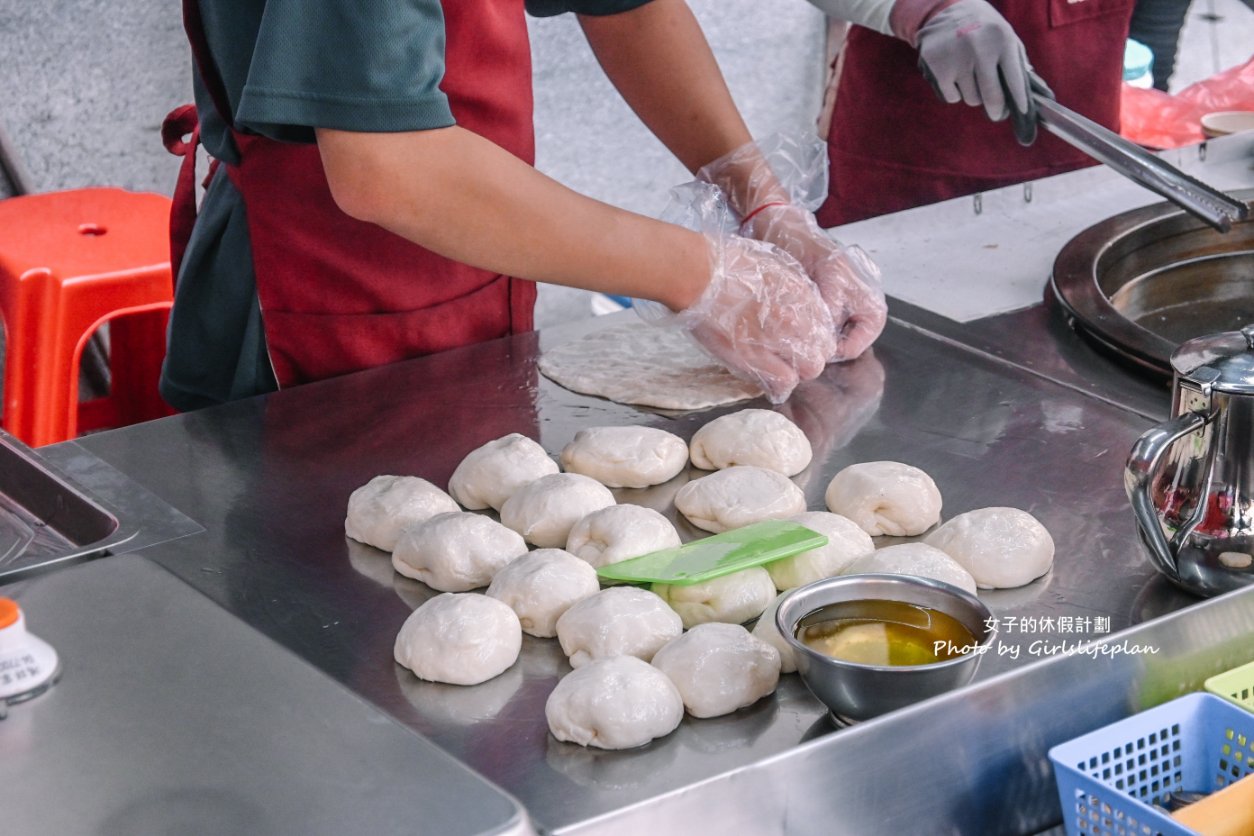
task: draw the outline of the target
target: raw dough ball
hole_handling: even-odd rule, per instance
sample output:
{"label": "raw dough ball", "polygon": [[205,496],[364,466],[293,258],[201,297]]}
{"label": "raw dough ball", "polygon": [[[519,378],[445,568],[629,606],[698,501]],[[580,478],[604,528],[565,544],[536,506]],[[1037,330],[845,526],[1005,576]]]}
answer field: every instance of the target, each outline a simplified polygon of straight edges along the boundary
{"label": "raw dough ball", "polygon": [[578,521],[571,530],[566,545],[567,550],[597,568],[664,549],[681,546],[681,540],[675,528],[665,516],[652,509],[629,504],[607,507],[589,514]]}
{"label": "raw dough ball", "polygon": [[577,668],[596,659],[618,656],[635,656],[647,662],[664,644],[682,633],[683,626],[680,617],[655,594],[635,587],[611,587],[573,604],[557,621],[557,637],[572,666]]}
{"label": "raw dough ball", "polygon": [[1054,558],[1054,544],[1048,530],[1028,512],[1008,507],[990,507],[961,514],[946,522],[923,541],[945,552],[971,573],[980,588],[1006,588],[1024,585],[1049,571]]}
{"label": "raw dough ball", "polygon": [[939,521],[942,502],[940,493],[934,481],[922,470],[899,462],[879,461],[851,465],[835,474],[826,491],[826,503],[829,510],[852,520],[870,535],[911,536],[919,534]]}
{"label": "raw dough ball", "polygon": [[780,413],[761,409],[748,409],[722,416],[701,427],[693,436],[690,446],[692,461],[695,466],[707,470],[723,469],[735,465],[752,465],[776,471],[786,476],[793,476],[805,469],[812,460],[812,448],[806,435],[790,420]]}
{"label": "raw dough ball", "polygon": [[972,595],[976,594],[976,583],[970,573],[946,553],[930,545],[916,542],[892,546],[880,549],[855,561],[844,573],[848,575],[871,573],[901,574],[938,580],[960,588]]}
{"label": "raw dough ball", "polygon": [[781,592],[759,618],[752,631],[753,636],[769,644],[779,652],[781,665],[781,674],[793,673],[797,670],[794,650],[787,642],[776,627],[775,622],[775,615],[780,603],[787,592]]}
{"label": "raw dough ball", "polygon": [[380,475],[373,478],[365,485],[353,491],[349,498],[345,529],[348,537],[386,551],[392,551],[403,528],[427,520],[434,515],[461,510],[452,498],[427,480],[411,476]]}
{"label": "raw dough ball", "polygon": [[767,570],[760,567],[754,567],[707,581],[686,586],[655,584],[651,588],[681,616],[685,629],[709,622],[722,622],[739,624],[760,615],[776,595],[776,589]]}
{"label": "raw dough ball", "polygon": [[775,690],[780,674],[780,655],[774,647],[754,637],[741,625],[708,623],[700,625],[667,644],[654,656],[653,665],[666,674],[679,690],[686,710],[695,717],[706,718],[721,716],[752,704]]}
{"label": "raw dough ball", "polygon": [[524,537],[528,542],[538,547],[565,547],[571,529],[578,520],[592,512],[616,504],[610,490],[589,477],[576,474],[558,473],[543,477],[520,488],[505,502],[500,511],[501,522]]}
{"label": "raw dough ball", "polygon": [[403,531],[395,546],[392,557],[393,568],[401,575],[418,580],[437,590],[447,592],[461,592],[489,585],[496,573],[513,560],[527,553],[527,546],[521,536],[486,516],[461,511],[440,514]]}
{"label": "raw dough ball", "polygon": [[777,589],[786,590],[839,574],[855,560],[874,551],[875,547],[871,537],[849,518],[826,512],[808,512],[793,516],[791,520],[828,537],[828,545],[765,565]]}
{"label": "raw dough ball", "polygon": [[522,632],[518,617],[506,604],[483,595],[470,593],[445,593],[431,599],[411,613],[401,628],[394,646],[394,659],[424,680],[459,685],[475,685],[493,678],[514,664],[521,648]]}
{"label": "raw dough ball", "polygon": [[564,471],[590,476],[610,488],[643,488],[669,481],[683,470],[688,460],[688,449],[682,438],[660,429],[636,426],[610,426],[580,430],[559,456]]}
{"label": "raw dough ball", "polygon": [[804,493],[789,479],[776,471],[754,466],[733,466],[688,483],[681,488],[675,499],[676,508],[694,525],[704,530],[719,533],[765,520],[786,519],[806,510]]}
{"label": "raw dough ball", "polygon": [[464,507],[471,510],[481,510],[490,507],[498,511],[514,491],[526,484],[559,471],[558,465],[548,455],[540,444],[521,434],[513,433],[484,444],[467,455],[454,471],[449,481],[449,493]]}
{"label": "raw dough ball", "polygon": [[552,734],[559,740],[606,749],[626,749],[641,746],[656,738],[665,736],[677,728],[683,717],[684,706],[679,691],[666,675],[646,662],[631,656],[621,656],[595,661],[569,674],[559,681],[546,702],[545,713]]}
{"label": "raw dough ball", "polygon": [[589,564],[562,549],[539,549],[512,562],[497,573],[487,591],[487,595],[502,601],[511,607],[518,616],[525,633],[547,639],[556,635],[556,623],[559,617],[576,602],[598,592],[600,587],[596,572]]}

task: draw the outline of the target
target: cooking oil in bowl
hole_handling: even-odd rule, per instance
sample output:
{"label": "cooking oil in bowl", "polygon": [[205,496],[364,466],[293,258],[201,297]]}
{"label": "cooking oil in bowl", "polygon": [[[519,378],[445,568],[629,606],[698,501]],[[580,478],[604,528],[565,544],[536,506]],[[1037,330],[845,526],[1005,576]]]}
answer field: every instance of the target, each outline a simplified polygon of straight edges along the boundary
{"label": "cooking oil in bowl", "polygon": [[796,635],[801,642],[816,652],[836,659],[860,664],[884,666],[918,666],[949,660],[973,651],[978,643],[972,631],[952,616],[933,608],[891,600],[859,600],[834,604],[804,618],[798,625]]}

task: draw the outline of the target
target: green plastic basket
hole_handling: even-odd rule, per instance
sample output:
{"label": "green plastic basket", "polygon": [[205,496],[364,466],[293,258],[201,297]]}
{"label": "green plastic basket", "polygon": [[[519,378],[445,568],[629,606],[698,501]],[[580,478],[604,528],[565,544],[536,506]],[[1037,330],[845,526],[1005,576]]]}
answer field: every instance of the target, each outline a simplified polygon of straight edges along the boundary
{"label": "green plastic basket", "polygon": [[1249,711],[1254,712],[1254,661],[1242,666],[1211,677],[1204,681],[1204,686],[1207,691],[1230,701]]}

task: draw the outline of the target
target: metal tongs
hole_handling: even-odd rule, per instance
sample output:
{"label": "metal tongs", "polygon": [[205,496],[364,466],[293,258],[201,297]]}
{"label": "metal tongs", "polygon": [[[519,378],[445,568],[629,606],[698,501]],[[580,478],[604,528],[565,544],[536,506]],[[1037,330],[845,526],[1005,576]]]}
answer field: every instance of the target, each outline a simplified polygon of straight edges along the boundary
{"label": "metal tongs", "polygon": [[[1041,79],[1032,74],[1031,86],[1037,119],[1049,132],[1136,183],[1162,196],[1222,232],[1228,232],[1234,223],[1246,220],[1249,216],[1249,206],[1185,173],[1137,145],[1081,115],[1059,104]],[[1021,126],[1016,119],[1015,132],[1022,139]]]}

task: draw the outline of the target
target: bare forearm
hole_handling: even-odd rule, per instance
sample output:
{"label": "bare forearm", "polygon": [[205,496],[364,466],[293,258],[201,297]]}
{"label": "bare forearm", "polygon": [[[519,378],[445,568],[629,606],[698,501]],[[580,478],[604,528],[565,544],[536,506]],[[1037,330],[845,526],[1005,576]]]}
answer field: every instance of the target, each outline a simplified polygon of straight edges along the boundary
{"label": "bare forearm", "polygon": [[704,240],[696,233],[606,205],[571,191],[481,137],[457,127],[419,132],[372,134],[318,130],[318,143],[332,191],[341,208],[352,216],[372,222],[451,259],[496,272],[551,283],[656,300],[676,309],[685,307],[701,294],[710,271]]}
{"label": "bare forearm", "polygon": [[587,39],[607,76],[647,127],[694,173],[707,163],[750,141],[749,133],[737,109],[700,26],[684,0],[656,0],[629,12],[606,16],[580,16],[580,21]]}

